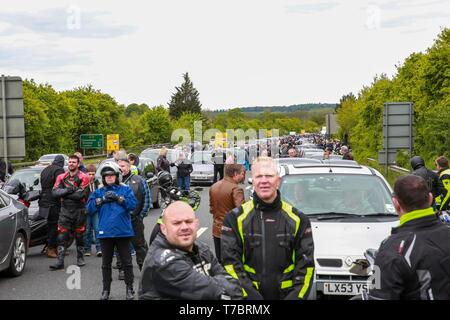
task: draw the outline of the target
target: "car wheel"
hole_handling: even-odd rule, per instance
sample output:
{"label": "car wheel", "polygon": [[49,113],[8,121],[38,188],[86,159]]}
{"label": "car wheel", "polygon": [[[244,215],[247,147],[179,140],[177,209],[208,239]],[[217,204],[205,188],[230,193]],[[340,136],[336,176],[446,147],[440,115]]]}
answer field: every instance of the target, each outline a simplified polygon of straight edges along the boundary
{"label": "car wheel", "polygon": [[24,235],[21,233],[17,233],[14,242],[13,246],[11,250],[11,257],[9,269],[7,271],[8,274],[15,277],[20,276],[23,272],[25,268],[27,251],[27,244]]}
{"label": "car wheel", "polygon": [[153,203],[153,208],[156,209],[160,208],[160,199],[161,197],[159,189],[156,193],[156,198],[154,202]]}

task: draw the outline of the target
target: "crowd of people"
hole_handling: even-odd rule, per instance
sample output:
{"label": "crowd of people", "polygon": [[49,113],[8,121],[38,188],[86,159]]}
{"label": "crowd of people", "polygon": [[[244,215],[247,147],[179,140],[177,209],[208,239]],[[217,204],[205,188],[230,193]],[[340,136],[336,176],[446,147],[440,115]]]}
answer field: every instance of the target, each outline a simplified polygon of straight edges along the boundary
{"label": "crowd of people", "polygon": [[[51,271],[64,269],[69,238],[74,237],[76,245],[76,265],[85,266],[84,255],[90,255],[94,244],[97,256],[102,258],[102,301],[110,298],[114,255],[120,279],[125,281],[125,299],[135,299],[132,252],[135,251],[136,263],[141,273],[138,295],[139,299],[309,299],[314,273],[314,244],[309,217],[282,199],[279,189],[280,179],[277,166],[268,150],[275,150],[269,143],[257,146],[257,157],[251,161],[250,148],[243,146],[241,155],[227,153],[224,149],[213,150],[215,182],[209,190],[209,208],[213,222],[212,234],[215,252],[197,240],[199,221],[192,207],[181,201],[175,201],[165,208],[159,222],[159,228],[150,244],[146,243],[143,219],[147,216],[152,203],[150,188],[138,168],[139,158],[122,150],[98,165],[84,165],[82,155],[78,153],[69,157],[68,171],[64,172],[64,157],[58,156],[41,174],[42,193],[39,202],[41,215],[47,218],[49,227],[46,255],[57,260],[49,267]],[[382,289],[370,290],[366,296],[371,299],[430,298],[450,298],[450,284],[445,281],[445,257],[450,256],[450,227],[441,223],[435,212],[449,210],[450,196],[450,171],[447,158],[442,156],[436,159],[437,173],[427,169],[422,158],[415,155],[411,160],[413,173],[397,180],[394,187],[394,206],[400,217],[400,226],[382,243],[376,262],[388,275],[384,278]],[[187,152],[180,152],[177,160],[171,163],[167,158],[167,148],[162,148],[156,164],[156,172],[170,172],[171,166],[177,166],[177,185],[183,190],[189,190],[192,165],[187,158]],[[353,159],[348,147],[337,140],[328,140],[318,135],[310,135],[308,140],[324,148],[324,155],[340,152],[345,159]],[[298,157],[298,147],[304,141],[298,136],[290,136],[279,140],[278,156]],[[250,167],[254,192],[252,200],[245,200],[242,184]],[[426,274],[416,273],[422,270],[428,270]],[[411,248],[417,248],[412,256]],[[96,176],[99,172],[101,181]]]}

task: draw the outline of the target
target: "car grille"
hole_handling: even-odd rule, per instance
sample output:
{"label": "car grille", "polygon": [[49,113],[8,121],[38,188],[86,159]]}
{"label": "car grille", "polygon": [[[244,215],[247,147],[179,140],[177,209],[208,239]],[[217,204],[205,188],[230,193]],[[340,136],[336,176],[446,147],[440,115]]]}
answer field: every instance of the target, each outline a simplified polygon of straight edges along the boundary
{"label": "car grille", "polygon": [[342,267],[343,264],[341,259],[317,259],[318,264],[322,267],[335,267],[339,268]]}
{"label": "car grille", "polygon": [[348,275],[317,275],[316,278],[317,280],[322,281],[368,281],[366,280],[370,277],[366,276]]}

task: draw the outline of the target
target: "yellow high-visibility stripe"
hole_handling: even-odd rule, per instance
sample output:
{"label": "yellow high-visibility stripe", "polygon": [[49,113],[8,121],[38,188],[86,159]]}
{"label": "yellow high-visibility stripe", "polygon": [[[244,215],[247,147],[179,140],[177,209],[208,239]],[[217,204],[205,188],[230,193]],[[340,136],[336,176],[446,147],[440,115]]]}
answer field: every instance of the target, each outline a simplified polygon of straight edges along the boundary
{"label": "yellow high-visibility stripe", "polygon": [[285,280],[287,281],[282,281],[281,285],[281,289],[289,288],[293,286],[293,281],[291,280]]}
{"label": "yellow high-visibility stripe", "polygon": [[310,285],[311,279],[313,275],[314,271],[314,268],[312,267],[308,267],[303,286],[299,293],[299,297],[303,300],[304,296],[308,290]]}
{"label": "yellow high-visibility stripe", "polygon": [[[238,280],[238,276],[234,269],[234,266],[231,264],[227,265],[224,266],[224,267],[227,273],[231,275],[233,278]],[[242,288],[242,292],[244,297],[247,297],[248,294],[246,292],[244,288]]]}

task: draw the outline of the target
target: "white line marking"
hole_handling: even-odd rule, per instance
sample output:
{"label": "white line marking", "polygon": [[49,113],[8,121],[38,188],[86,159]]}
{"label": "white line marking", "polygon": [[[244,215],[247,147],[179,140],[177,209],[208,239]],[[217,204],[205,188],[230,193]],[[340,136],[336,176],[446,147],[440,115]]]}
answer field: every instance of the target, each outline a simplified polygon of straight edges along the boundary
{"label": "white line marking", "polygon": [[205,231],[209,228],[206,227],[204,227],[200,228],[197,232],[197,238],[199,238],[203,233]]}

